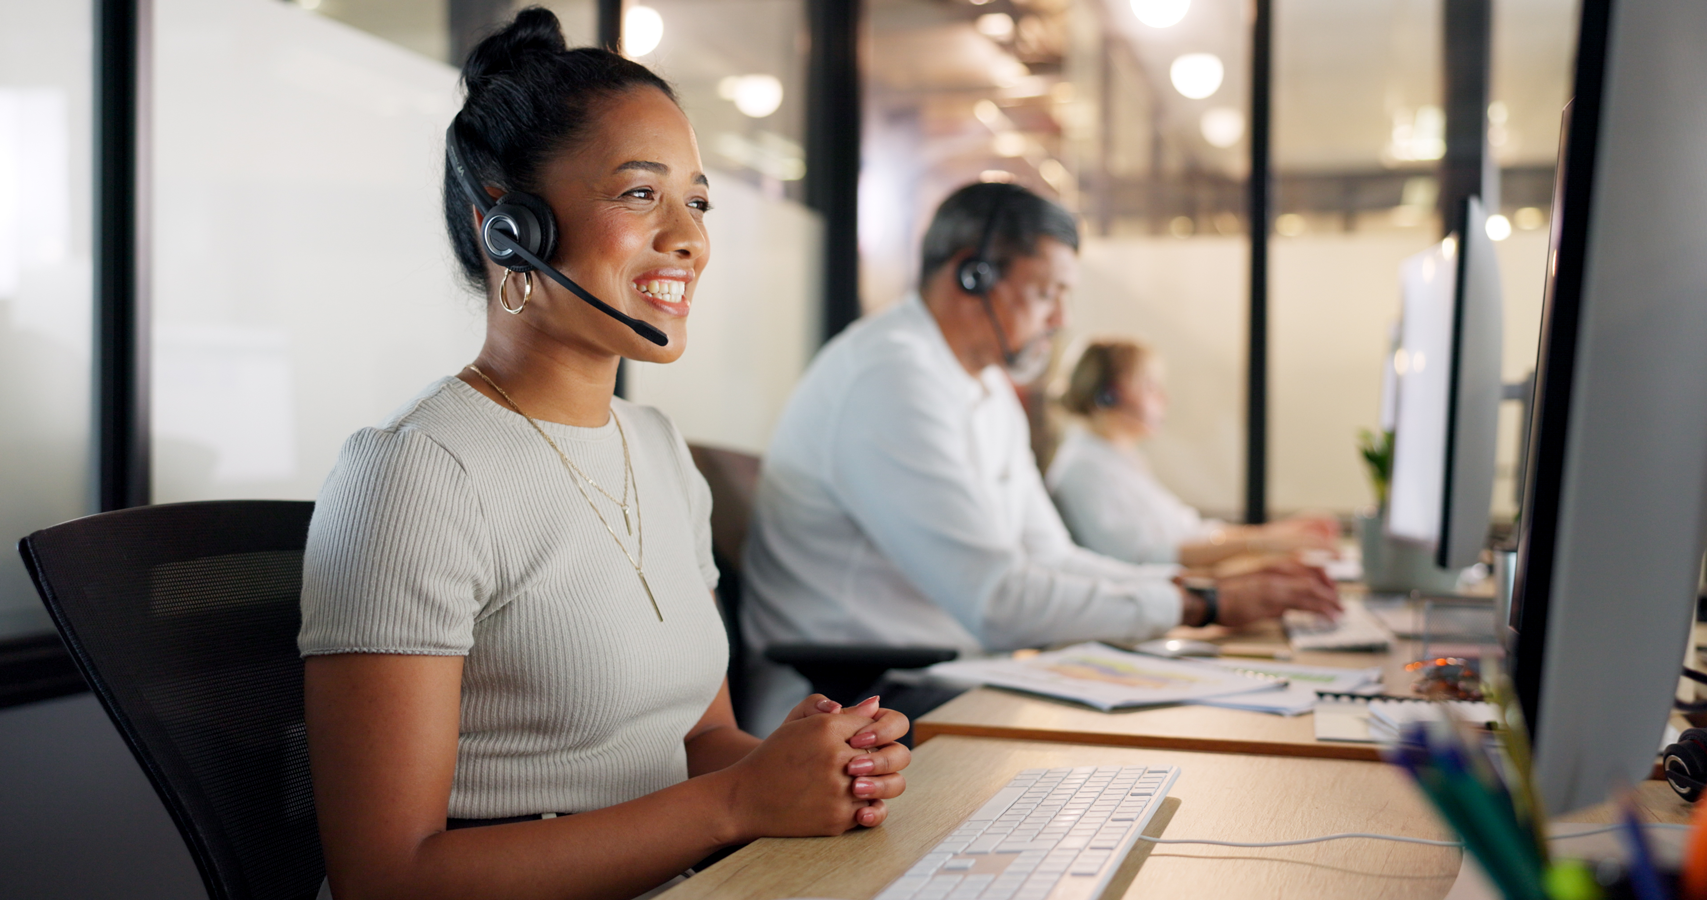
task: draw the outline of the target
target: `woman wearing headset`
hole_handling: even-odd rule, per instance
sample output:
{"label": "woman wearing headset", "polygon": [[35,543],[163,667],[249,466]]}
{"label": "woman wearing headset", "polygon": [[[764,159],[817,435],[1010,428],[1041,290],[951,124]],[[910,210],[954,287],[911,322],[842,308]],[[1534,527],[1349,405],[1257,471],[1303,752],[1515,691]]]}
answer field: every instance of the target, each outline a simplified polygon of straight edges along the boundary
{"label": "woman wearing headset", "polygon": [[[904,790],[906,719],[869,701],[846,711],[820,696],[805,700],[765,742],[736,728],[723,675],[728,651],[712,593],[708,492],[673,425],[657,411],[612,398],[620,358],[669,363],[681,355],[695,286],[710,256],[703,216],[711,206],[694,135],[669,86],[642,66],[600,49],[567,50],[553,15],[532,8],[472,50],[462,74],[468,97],[452,128],[444,194],[447,225],[462,270],[487,299],[487,337],[478,358],[458,375],[437,380],[380,427],[363,429],[348,439],[318,501],[305,558],[302,631],[309,747],[330,890],[337,898],[626,898],[657,889],[717,850],[762,836],[830,835],[884,821],[884,800]],[[625,325],[536,271],[514,273],[494,262],[519,247],[641,324]],[[480,232],[486,221],[506,223],[503,236]],[[533,213],[539,233],[515,224]]]}
{"label": "woman wearing headset", "polygon": [[1290,554],[1306,549],[1334,550],[1339,536],[1338,524],[1329,518],[1305,516],[1263,526],[1232,526],[1204,518],[1155,479],[1138,446],[1161,427],[1168,401],[1160,381],[1160,363],[1148,348],[1135,342],[1113,340],[1090,343],[1078,359],[1060,403],[1079,420],[1053,458],[1045,480],[1075,542],[1094,551],[1136,563],[1178,562],[1189,568],[1207,568],[1235,556]]}

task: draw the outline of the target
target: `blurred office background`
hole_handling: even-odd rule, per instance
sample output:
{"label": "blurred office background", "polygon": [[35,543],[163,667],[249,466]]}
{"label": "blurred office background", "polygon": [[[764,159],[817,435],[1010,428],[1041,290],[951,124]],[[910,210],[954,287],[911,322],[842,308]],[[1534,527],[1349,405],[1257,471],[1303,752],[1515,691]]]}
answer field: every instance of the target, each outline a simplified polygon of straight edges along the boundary
{"label": "blurred office background", "polygon": [[[678,85],[713,184],[713,262],[701,286],[687,355],[673,367],[626,366],[625,393],[670,414],[690,440],[760,453],[792,385],[824,338],[856,315],[895,303],[916,281],[916,242],[937,202],[968,180],[1014,180],[1057,199],[1083,219],[1083,278],[1060,349],[1090,334],[1140,335],[1166,358],[1172,419],[1148,451],[1159,474],[1189,502],[1232,519],[1246,511],[1252,0],[563,0],[552,1],[571,43],[599,43],[621,22],[625,50]],[[480,34],[521,5],[496,0],[154,0],[146,2],[137,256],[144,361],[131,381],[141,410],[126,497],[161,502],[230,497],[313,498],[343,439],[471,358],[481,339],[480,301],[458,288],[438,209],[443,127],[458,106],[457,63]],[[1398,263],[1441,237],[1441,162],[1446,153],[1447,5],[1461,0],[1273,0],[1272,211],[1264,514],[1312,508],[1346,514],[1372,501],[1353,441],[1376,422],[1380,379],[1398,306]],[[112,427],[99,369],[97,263],[98,12],[112,1],[0,0],[0,531],[7,539],[114,504]],[[1519,381],[1534,363],[1556,142],[1575,38],[1573,0],[1492,0],[1486,126],[1506,302],[1506,380]],[[0,697],[13,704],[77,691],[23,568],[9,548],[0,563]],[[0,715],[71,716],[53,727],[110,741],[102,771],[129,762],[91,703],[77,713],[23,705]],[[1508,404],[1493,516],[1510,518],[1518,410]],[[10,746],[0,753],[21,784],[45,745]],[[108,804],[123,790],[83,779]]]}

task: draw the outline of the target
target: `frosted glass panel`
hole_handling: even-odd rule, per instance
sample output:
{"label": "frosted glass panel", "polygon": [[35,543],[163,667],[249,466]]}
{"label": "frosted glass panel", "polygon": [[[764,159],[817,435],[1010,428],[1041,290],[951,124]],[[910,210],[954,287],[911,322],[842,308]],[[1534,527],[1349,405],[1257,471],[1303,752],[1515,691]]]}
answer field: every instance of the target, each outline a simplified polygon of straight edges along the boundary
{"label": "frosted glass panel", "polygon": [[380,421],[436,377],[454,372],[476,353],[483,329],[479,303],[456,282],[439,206],[443,129],[460,104],[452,68],[345,25],[274,0],[156,0],[154,498],[158,502],[228,497],[313,498],[346,435]]}
{"label": "frosted glass panel", "polygon": [[664,410],[689,440],[761,454],[789,395],[818,344],[822,229],[820,215],[802,205],[805,51],[803,0],[648,0],[663,26],[653,48],[636,42],[648,37],[631,31],[624,39],[637,58],[673,83],[697,134],[715,208],[705,217],[712,247],[710,266],[697,289],[684,357],[669,366],[629,364],[628,397]]}
{"label": "frosted glass panel", "polygon": [[1165,426],[1142,446],[1159,480],[1188,503],[1211,515],[1237,518],[1241,513],[1244,446],[1244,390],[1249,244],[1243,237],[1199,236],[1184,240],[1169,236],[1091,237],[1081,245],[1081,279],[1070,308],[1068,332],[1075,341],[1107,335],[1142,339],[1159,355],[1164,367],[1164,386],[1170,401]]}
{"label": "frosted glass panel", "polygon": [[12,545],[29,532],[90,512],[92,287],[91,276],[91,5],[87,3],[43,3],[38,0],[0,0],[0,386],[0,540],[0,640],[53,629]]}

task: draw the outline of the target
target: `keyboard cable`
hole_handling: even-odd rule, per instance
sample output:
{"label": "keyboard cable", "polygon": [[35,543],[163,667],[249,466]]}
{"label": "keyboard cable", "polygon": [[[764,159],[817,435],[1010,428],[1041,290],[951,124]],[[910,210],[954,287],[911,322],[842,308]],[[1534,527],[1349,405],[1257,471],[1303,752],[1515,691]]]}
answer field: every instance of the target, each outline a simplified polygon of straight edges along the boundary
{"label": "keyboard cable", "polygon": [[[1192,844],[1222,846],[1240,848],[1263,848],[1293,846],[1347,839],[1381,840],[1444,847],[1462,847],[1462,841],[1436,840],[1415,837],[1357,832],[1290,840],[1259,842],[1243,842],[1203,839],[1172,839],[1139,835],[1139,840],[1155,844]],[[1621,825],[1614,824],[1579,832],[1551,835],[1548,840],[1560,840],[1577,838],[1607,833],[1621,829]],[[1688,830],[1691,826],[1683,824],[1663,823],[1642,823],[1642,827],[1663,829]]]}

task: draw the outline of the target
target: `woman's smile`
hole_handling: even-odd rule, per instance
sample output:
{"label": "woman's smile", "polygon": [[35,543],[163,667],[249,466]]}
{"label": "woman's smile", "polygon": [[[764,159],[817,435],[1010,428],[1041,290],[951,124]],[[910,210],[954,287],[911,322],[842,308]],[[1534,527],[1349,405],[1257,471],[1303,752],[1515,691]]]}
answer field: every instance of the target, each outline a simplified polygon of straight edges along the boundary
{"label": "woman's smile", "polygon": [[669,315],[677,317],[686,317],[690,310],[692,301],[687,295],[689,285],[695,275],[691,269],[672,267],[651,269],[631,281],[633,287],[647,303]]}

